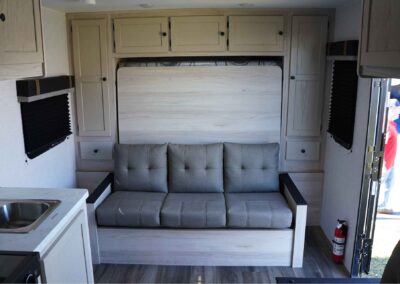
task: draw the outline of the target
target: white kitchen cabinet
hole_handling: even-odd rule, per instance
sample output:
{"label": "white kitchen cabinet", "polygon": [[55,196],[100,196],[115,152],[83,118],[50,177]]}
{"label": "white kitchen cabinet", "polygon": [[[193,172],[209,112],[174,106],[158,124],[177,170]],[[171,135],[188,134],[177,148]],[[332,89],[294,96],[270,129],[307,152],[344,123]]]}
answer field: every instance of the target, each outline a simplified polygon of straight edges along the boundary
{"label": "white kitchen cabinet", "polygon": [[362,30],[360,46],[359,63],[359,73],[363,76],[382,77],[391,78],[393,77],[400,78],[400,34],[399,30],[400,26],[400,1],[396,0],[364,0],[363,9]]}
{"label": "white kitchen cabinet", "polygon": [[147,18],[126,18],[114,19],[114,29],[115,51],[117,53],[143,53],[164,52],[168,52],[169,48],[168,25],[168,17],[149,17]]}
{"label": "white kitchen cabinet", "polygon": [[288,137],[316,137],[320,136],[321,130],[324,79],[325,55],[327,37],[328,19],[324,16],[294,16],[292,22],[292,40],[290,64],[289,99],[288,103],[287,134]]}
{"label": "white kitchen cabinet", "polygon": [[283,42],[284,44],[284,21],[283,16],[229,16],[229,51],[254,52],[283,52],[284,47]]}
{"label": "white kitchen cabinet", "polygon": [[86,213],[84,211],[80,211],[67,227],[54,242],[46,253],[41,257],[43,264],[45,276],[44,277],[46,283],[93,283],[93,277],[89,239]]}
{"label": "white kitchen cabinet", "polygon": [[110,125],[110,106],[108,72],[107,34],[106,19],[93,19],[91,20],[72,20],[72,27],[73,55],[74,61],[75,83],[77,111],[79,131],[79,136],[111,136]]}
{"label": "white kitchen cabinet", "polygon": [[30,77],[43,75],[43,49],[41,23],[40,4],[40,0],[0,0],[0,33],[1,37],[0,44],[0,79]]}
{"label": "white kitchen cabinet", "polygon": [[178,16],[170,18],[171,26],[171,51],[176,52],[197,52],[226,51],[227,47],[226,22],[226,16]]}

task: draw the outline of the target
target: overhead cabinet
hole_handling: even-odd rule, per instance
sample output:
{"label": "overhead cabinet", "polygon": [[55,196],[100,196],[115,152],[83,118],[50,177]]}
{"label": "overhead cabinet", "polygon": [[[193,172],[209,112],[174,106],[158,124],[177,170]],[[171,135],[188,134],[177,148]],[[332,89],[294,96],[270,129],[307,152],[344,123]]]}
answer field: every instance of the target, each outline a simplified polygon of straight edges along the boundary
{"label": "overhead cabinet", "polygon": [[400,34],[399,30],[400,26],[400,1],[396,0],[364,0],[361,42],[359,60],[360,69],[359,70],[360,75],[368,76],[385,77],[389,78],[394,77],[400,77]]}
{"label": "overhead cabinet", "polygon": [[238,51],[242,52],[246,51],[251,52],[283,52],[284,34],[284,21],[283,16],[229,16],[229,51]]}
{"label": "overhead cabinet", "polygon": [[163,52],[167,52],[169,49],[168,17],[155,17],[153,18],[132,18],[114,19],[115,53],[140,53]]}
{"label": "overhead cabinet", "polygon": [[171,27],[171,51],[176,52],[212,52],[227,51],[226,16],[183,16],[181,17],[170,17]]}
{"label": "overhead cabinet", "polygon": [[[38,76],[43,74],[42,66],[43,60],[43,54],[41,26],[40,4],[40,0],[0,0],[0,32],[1,38],[0,43],[0,78],[8,73],[3,71],[9,71],[10,76],[15,72],[15,77],[34,76]],[[22,64],[31,64],[28,66],[22,66]],[[8,70],[1,70],[1,68],[5,68]]]}
{"label": "overhead cabinet", "polygon": [[72,23],[72,31],[73,49],[76,91],[77,99],[77,111],[79,131],[79,136],[110,136],[110,117],[109,94],[107,44],[106,19],[95,19],[93,20],[74,20]]}
{"label": "overhead cabinet", "polygon": [[328,21],[327,17],[321,16],[294,16],[292,22],[292,39],[290,69],[289,92],[288,118],[287,125],[287,136],[292,137],[316,137],[320,136],[321,128],[324,78],[325,58],[325,51],[327,39],[327,33]]}

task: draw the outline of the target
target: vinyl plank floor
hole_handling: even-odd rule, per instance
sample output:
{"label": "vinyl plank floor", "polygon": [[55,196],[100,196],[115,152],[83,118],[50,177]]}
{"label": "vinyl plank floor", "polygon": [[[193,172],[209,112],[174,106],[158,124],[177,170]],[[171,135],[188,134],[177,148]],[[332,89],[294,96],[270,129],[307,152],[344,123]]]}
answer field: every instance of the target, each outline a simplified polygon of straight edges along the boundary
{"label": "vinyl plank floor", "polygon": [[326,277],[346,277],[349,275],[343,265],[335,265],[330,259],[330,247],[328,242],[319,227],[308,227],[306,233],[306,241],[305,248],[304,263],[302,268],[280,267],[224,267],[202,266],[169,266],[106,264],[95,265],[94,269],[95,279],[95,283],[194,283],[198,284],[205,283],[275,283],[275,277],[313,277],[317,278]]}

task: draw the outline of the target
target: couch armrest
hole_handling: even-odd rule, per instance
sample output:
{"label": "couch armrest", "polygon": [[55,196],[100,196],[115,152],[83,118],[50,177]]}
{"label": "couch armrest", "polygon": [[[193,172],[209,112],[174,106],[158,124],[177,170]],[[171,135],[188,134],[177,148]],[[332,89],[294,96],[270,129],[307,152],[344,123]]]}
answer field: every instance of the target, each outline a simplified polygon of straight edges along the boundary
{"label": "couch armrest", "polygon": [[288,192],[295,203],[297,205],[307,205],[307,204],[305,200],[289,175],[290,174],[285,173],[284,174],[280,174],[279,176],[281,191],[286,197],[285,191],[285,187]]}
{"label": "couch armrest", "polygon": [[93,204],[94,207],[97,207],[111,192],[113,185],[114,177],[113,173],[109,173],[100,183],[96,188],[89,196],[86,200],[87,205],[88,204]]}
{"label": "couch armrest", "polygon": [[303,263],[304,248],[305,240],[306,223],[307,217],[307,203],[290,177],[287,173],[279,175],[281,190],[282,194],[286,197],[287,202],[293,213],[294,218],[292,228],[294,229],[294,233],[292,261],[292,267],[302,267]]}

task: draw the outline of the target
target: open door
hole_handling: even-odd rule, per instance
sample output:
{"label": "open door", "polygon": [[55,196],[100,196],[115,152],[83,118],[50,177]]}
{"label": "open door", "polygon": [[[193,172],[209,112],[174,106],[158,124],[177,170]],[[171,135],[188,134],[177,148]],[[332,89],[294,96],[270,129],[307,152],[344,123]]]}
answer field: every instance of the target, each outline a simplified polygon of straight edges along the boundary
{"label": "open door", "polygon": [[351,274],[355,278],[369,273],[371,261],[374,232],[375,228],[375,224],[378,202],[378,193],[380,188],[383,162],[383,157],[385,142],[385,136],[387,125],[387,119],[388,93],[390,80],[386,79],[373,79],[372,84],[368,129],[363,178],[358,217],[355,246],[353,258],[353,262]]}

